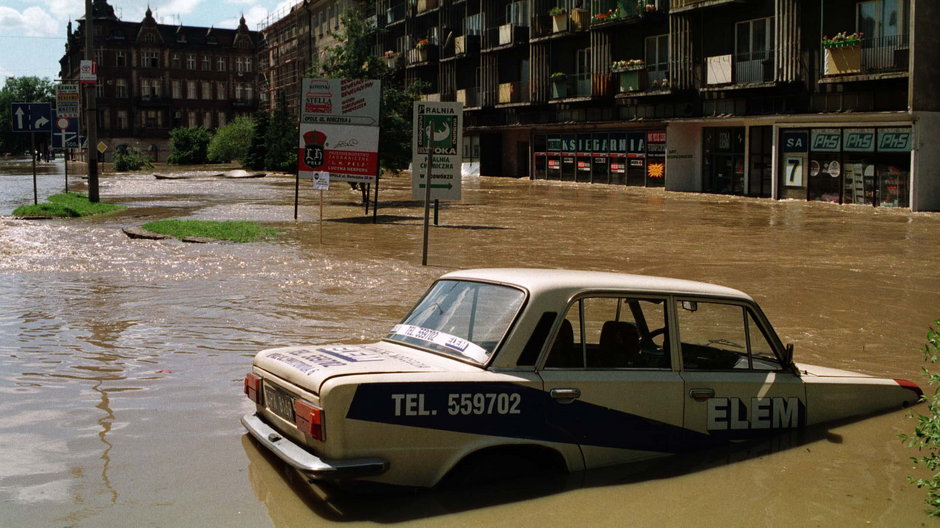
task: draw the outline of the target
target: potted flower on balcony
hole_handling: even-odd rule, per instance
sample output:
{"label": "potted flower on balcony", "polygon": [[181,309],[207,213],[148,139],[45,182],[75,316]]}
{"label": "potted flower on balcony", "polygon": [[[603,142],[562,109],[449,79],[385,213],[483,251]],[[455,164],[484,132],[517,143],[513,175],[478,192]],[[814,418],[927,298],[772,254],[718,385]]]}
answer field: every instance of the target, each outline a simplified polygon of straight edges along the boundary
{"label": "potted flower on balcony", "polygon": [[570,15],[570,20],[574,31],[581,31],[586,29],[590,23],[590,15],[588,10],[581,7],[579,2],[578,7],[572,8]]}
{"label": "potted flower on balcony", "polygon": [[393,50],[386,50],[384,53],[384,57],[387,67],[394,69],[397,65],[398,53]]}
{"label": "potted flower on balcony", "polygon": [[645,62],[641,59],[632,59],[628,60],[622,60],[614,61],[611,65],[611,71],[619,74],[619,91],[624,92],[640,90],[645,79]]}
{"label": "potted flower on balcony", "polygon": [[642,16],[654,14],[658,11],[658,9],[655,3],[652,3],[646,0],[638,0],[637,5],[637,12]]}
{"label": "potted flower on balcony", "polygon": [[831,38],[825,35],[822,40],[822,46],[825,51],[825,75],[841,75],[861,72],[861,46],[862,32],[851,33],[841,32]]}
{"label": "potted flower on balcony", "polygon": [[600,12],[592,16],[592,25],[598,25],[618,20],[622,18],[622,15],[619,7],[616,7],[605,12]]}
{"label": "potted flower on balcony", "polygon": [[552,19],[552,28],[554,33],[563,32],[568,30],[568,18],[566,9],[559,6],[554,6],[548,11]]}
{"label": "potted flower on balcony", "polygon": [[430,42],[428,38],[424,38],[417,41],[414,48],[415,52],[415,62],[428,62],[428,49]]}
{"label": "potted flower on balcony", "polygon": [[552,98],[562,98],[567,97],[567,74],[563,72],[555,72],[550,75],[550,79],[552,88]]}

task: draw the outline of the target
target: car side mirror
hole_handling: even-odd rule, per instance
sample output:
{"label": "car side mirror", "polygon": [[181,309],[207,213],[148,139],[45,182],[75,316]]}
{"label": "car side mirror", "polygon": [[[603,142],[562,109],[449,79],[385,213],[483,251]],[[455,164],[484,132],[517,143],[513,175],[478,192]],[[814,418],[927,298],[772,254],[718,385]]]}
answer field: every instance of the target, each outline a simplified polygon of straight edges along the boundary
{"label": "car side mirror", "polygon": [[681,307],[685,310],[690,312],[694,312],[697,311],[697,302],[695,301],[682,301],[681,303]]}
{"label": "car side mirror", "polygon": [[786,346],[783,358],[784,366],[788,366],[792,365],[793,361],[793,351],[794,347],[792,343],[786,345]]}

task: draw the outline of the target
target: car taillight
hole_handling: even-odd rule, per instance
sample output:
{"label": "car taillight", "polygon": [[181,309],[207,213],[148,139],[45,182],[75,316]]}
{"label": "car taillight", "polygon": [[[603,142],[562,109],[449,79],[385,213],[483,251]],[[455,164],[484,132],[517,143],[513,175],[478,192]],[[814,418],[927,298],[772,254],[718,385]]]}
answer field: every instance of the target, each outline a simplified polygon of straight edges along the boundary
{"label": "car taillight", "polygon": [[294,404],[295,424],[297,428],[309,436],[320,441],[324,440],[323,417],[323,410],[299,399],[295,399]]}
{"label": "car taillight", "polygon": [[244,384],[244,392],[247,397],[256,403],[261,404],[261,378],[251,373],[245,375]]}

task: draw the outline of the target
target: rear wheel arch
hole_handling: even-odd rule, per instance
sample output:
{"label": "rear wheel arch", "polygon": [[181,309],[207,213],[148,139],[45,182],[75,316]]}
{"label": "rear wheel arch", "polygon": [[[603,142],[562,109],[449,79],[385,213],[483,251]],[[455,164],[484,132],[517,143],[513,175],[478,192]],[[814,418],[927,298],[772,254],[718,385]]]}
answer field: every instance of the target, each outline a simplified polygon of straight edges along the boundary
{"label": "rear wheel arch", "polygon": [[460,486],[479,483],[499,479],[505,479],[533,475],[567,473],[568,464],[561,452],[553,448],[537,444],[501,444],[482,448],[466,454],[457,461],[438,481],[437,486],[441,487]]}

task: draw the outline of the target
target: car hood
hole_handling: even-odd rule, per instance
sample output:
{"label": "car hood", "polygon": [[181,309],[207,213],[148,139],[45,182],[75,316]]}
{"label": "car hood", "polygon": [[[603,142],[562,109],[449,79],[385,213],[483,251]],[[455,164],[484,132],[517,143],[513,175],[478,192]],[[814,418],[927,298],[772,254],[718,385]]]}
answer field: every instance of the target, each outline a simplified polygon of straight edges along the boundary
{"label": "car hood", "polygon": [[795,363],[796,367],[802,375],[806,376],[807,375],[819,377],[831,377],[854,378],[871,378],[876,377],[856,372],[820,366],[802,363]]}
{"label": "car hood", "polygon": [[379,342],[365,345],[351,345],[335,344],[320,346],[298,346],[269,349],[259,352],[254,359],[254,365],[302,388],[318,394],[323,383],[334,377],[351,375],[418,372],[464,371],[480,370],[480,367],[424,351],[387,342]]}

